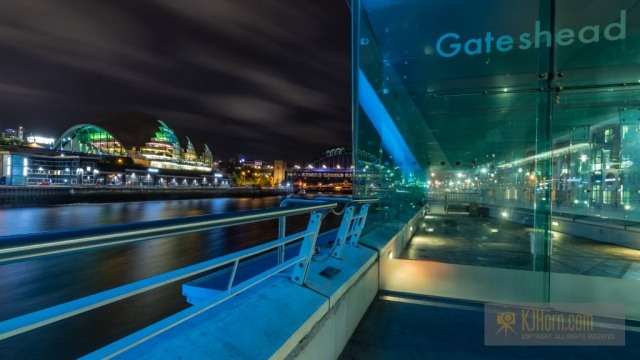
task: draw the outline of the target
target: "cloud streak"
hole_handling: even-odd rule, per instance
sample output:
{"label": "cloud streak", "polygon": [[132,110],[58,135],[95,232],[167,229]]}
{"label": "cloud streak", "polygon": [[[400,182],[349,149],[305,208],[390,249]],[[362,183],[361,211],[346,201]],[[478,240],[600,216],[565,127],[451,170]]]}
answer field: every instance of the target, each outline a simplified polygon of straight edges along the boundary
{"label": "cloud streak", "polygon": [[8,0],[4,2],[0,18],[0,66],[4,74],[0,89],[0,111],[7,115],[0,125],[6,127],[25,126],[35,133],[42,129],[59,134],[69,126],[123,111],[141,110],[161,118],[174,127],[195,132],[223,157],[241,153],[250,158],[275,159],[302,162],[329,148],[349,145],[351,128],[349,95],[350,87],[349,11],[343,0],[281,2],[254,0],[142,0],[133,2],[117,1]]}

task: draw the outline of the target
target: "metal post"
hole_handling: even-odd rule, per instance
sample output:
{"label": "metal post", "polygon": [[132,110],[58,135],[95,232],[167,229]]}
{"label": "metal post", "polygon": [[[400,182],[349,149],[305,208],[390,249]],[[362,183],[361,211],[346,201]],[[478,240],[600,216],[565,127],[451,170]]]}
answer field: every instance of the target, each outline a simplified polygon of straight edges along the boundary
{"label": "metal post", "polygon": [[335,240],[337,243],[334,251],[332,255],[335,258],[341,259],[345,243],[349,233],[351,227],[354,211],[355,213],[355,205],[347,205],[347,206],[344,212],[343,217],[337,236]]}
{"label": "metal post", "polygon": [[300,256],[304,256],[307,258],[299,262],[294,268],[292,276],[292,281],[300,285],[304,285],[308,271],[308,269],[315,251],[315,246],[322,219],[322,214],[319,212],[313,212],[310,217],[307,231],[311,233],[303,238],[300,250]]}
{"label": "metal post", "polygon": [[227,293],[230,294],[231,294],[231,290],[233,286],[233,284],[237,270],[239,265],[239,260],[241,259],[236,259],[234,263],[232,273],[229,280],[227,289]]}
{"label": "metal post", "polygon": [[363,204],[360,209],[359,215],[355,216],[354,219],[355,221],[353,225],[353,229],[349,243],[349,244],[353,246],[357,246],[359,239],[361,233],[364,228],[368,212],[369,204]]}
{"label": "metal post", "polygon": [[[286,218],[287,217],[283,216],[279,218],[279,233],[278,238],[281,239],[285,237],[286,227]],[[285,245],[283,244],[277,247],[277,264],[280,264],[284,262],[285,252]]]}

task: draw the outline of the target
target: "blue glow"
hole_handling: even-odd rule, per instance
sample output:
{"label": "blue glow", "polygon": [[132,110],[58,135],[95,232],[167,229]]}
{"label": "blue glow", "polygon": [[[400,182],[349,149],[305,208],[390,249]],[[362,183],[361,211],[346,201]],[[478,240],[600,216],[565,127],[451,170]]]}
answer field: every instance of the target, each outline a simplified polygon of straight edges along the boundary
{"label": "blue glow", "polygon": [[358,99],[360,104],[381,137],[382,141],[382,145],[386,152],[395,159],[404,176],[408,177],[413,171],[418,170],[422,171],[400,132],[394,123],[391,117],[379,98],[363,72],[359,69],[359,80]]}

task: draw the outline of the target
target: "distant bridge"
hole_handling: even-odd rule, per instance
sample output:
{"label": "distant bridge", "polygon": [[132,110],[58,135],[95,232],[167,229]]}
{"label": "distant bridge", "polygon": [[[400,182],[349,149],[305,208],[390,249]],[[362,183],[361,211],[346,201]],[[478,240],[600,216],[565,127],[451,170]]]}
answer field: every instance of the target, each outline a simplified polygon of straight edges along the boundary
{"label": "distant bridge", "polygon": [[[325,151],[306,163],[301,167],[296,167],[288,169],[288,179],[293,182],[308,183],[314,186],[326,186],[331,183],[342,183],[345,181],[351,183],[354,169],[353,163],[354,159],[354,153],[350,147],[343,147]],[[371,154],[361,150],[358,150],[355,155],[356,161],[362,161],[368,163],[375,162],[376,158]]]}

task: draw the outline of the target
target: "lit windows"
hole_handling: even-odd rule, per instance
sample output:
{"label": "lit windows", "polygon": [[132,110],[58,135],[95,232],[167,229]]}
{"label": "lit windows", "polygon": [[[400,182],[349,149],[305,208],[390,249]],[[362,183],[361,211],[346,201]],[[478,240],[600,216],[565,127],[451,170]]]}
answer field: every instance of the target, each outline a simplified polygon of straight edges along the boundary
{"label": "lit windows", "polygon": [[608,129],[604,131],[606,132],[605,133],[604,138],[605,143],[608,143],[612,141],[613,139],[613,129]]}

